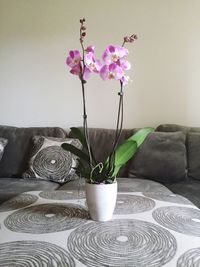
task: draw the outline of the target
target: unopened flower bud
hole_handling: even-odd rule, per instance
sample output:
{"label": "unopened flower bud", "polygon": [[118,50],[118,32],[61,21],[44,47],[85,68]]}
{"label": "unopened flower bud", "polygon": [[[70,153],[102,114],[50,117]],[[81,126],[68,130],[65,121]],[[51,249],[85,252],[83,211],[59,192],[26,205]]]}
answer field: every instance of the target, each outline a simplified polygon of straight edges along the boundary
{"label": "unopened flower bud", "polygon": [[81,36],[82,34],[82,37],[84,37],[86,36],[86,32],[82,32]]}
{"label": "unopened flower bud", "polygon": [[83,30],[83,31],[87,29],[85,28],[87,27],[81,26],[81,30]]}
{"label": "unopened flower bud", "polygon": [[135,33],[133,37],[135,40],[138,39],[137,35]]}
{"label": "unopened flower bud", "polygon": [[129,41],[131,43],[133,43],[135,39],[131,37]]}
{"label": "unopened flower bud", "polygon": [[129,37],[125,36],[127,37],[124,37],[124,42],[129,42]]}

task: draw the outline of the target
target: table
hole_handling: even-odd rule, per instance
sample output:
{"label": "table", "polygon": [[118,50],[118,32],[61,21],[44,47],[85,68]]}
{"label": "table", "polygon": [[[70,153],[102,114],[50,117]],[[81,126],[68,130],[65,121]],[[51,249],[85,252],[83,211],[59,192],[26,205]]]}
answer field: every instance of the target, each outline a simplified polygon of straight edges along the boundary
{"label": "table", "polygon": [[171,267],[200,266],[200,210],[185,198],[171,193],[141,192],[119,192],[115,212],[112,220],[108,222],[97,222],[90,220],[86,205],[84,191],[70,190],[66,191],[53,191],[49,192],[33,191],[24,193],[0,206],[0,267],[24,266],[75,267],[81,267],[85,266],[96,267],[108,266],[117,267],[149,267],[166,266]]}

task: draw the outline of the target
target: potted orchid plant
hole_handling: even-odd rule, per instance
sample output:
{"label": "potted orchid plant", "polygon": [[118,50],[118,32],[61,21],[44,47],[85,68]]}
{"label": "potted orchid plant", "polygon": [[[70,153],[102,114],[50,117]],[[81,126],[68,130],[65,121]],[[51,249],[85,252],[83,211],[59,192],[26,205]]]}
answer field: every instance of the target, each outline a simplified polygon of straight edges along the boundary
{"label": "potted orchid plant", "polygon": [[[125,44],[134,42],[138,37],[134,34],[129,37],[128,36],[124,37],[122,45],[108,45],[102,55],[102,60],[95,59],[94,48],[92,45],[85,47],[84,43],[86,35],[85,19],[80,19],[80,38],[81,52],[78,50],[71,50],[66,60],[66,64],[70,67],[70,73],[77,76],[80,80],[83,100],[83,132],[77,128],[70,128],[75,138],[79,139],[83,147],[83,150],[78,149],[72,145],[65,143],[61,146],[66,150],[74,154],[78,157],[78,166],[76,169],[76,173],[80,176],[86,178],[86,198],[91,215],[93,219],[104,221],[110,219],[112,216],[116,201],[117,187],[116,177],[121,167],[131,158],[150,132],[154,129],[150,128],[145,128],[140,130],[135,134],[129,138],[123,143],[119,145],[119,139],[122,131],[123,123],[123,97],[124,93],[123,88],[129,82],[129,77],[124,73],[131,68],[131,64],[126,59],[129,53],[128,49],[125,48]],[[113,141],[112,150],[110,154],[105,162],[97,162],[90,143],[89,132],[87,120],[85,86],[91,74],[98,74],[104,80],[117,80],[119,83],[119,90],[118,94],[119,100],[115,138]],[[95,203],[99,207],[100,203],[103,210],[111,204],[111,214],[102,216],[98,215],[102,212],[97,212],[97,207],[93,207]],[[112,204],[110,198],[113,194],[108,191],[111,187],[114,195]],[[95,191],[99,189],[101,193]],[[104,187],[106,191],[103,190]]]}

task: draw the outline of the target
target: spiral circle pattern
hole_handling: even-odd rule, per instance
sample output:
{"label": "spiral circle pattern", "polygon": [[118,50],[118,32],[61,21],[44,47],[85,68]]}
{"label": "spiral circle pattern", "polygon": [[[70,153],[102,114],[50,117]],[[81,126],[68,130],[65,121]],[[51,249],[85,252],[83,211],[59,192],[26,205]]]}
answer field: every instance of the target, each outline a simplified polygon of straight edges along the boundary
{"label": "spiral circle pattern", "polygon": [[164,194],[153,192],[144,192],[143,195],[147,197],[155,199],[160,201],[164,201],[168,202],[181,204],[188,205],[192,205],[192,203],[187,199],[180,195],[172,194]]}
{"label": "spiral circle pattern", "polygon": [[72,164],[72,157],[70,152],[66,151],[59,146],[50,146],[40,150],[36,155],[33,161],[33,169],[36,174],[40,177],[43,177],[48,179],[52,179],[55,181],[63,181],[67,180],[71,170]]}
{"label": "spiral circle pattern", "polygon": [[116,207],[114,213],[117,214],[131,214],[143,212],[148,211],[154,208],[155,206],[155,202],[152,200],[148,198],[141,196],[137,196],[125,194],[118,194],[117,199]]}
{"label": "spiral circle pattern", "polygon": [[54,244],[48,242],[32,241],[26,240],[28,241],[19,241],[4,243],[0,244],[0,267],[34,267],[47,267],[51,266],[58,267],[75,267],[75,263],[73,259],[67,251],[60,247]]}
{"label": "spiral circle pattern", "polygon": [[155,221],[161,225],[167,228],[175,231],[181,233],[188,235],[196,236],[200,237],[200,210],[192,208],[185,207],[169,206],[167,207],[160,207],[153,211],[152,215]]}
{"label": "spiral circle pattern", "polygon": [[36,234],[49,233],[58,232],[68,230],[77,227],[85,222],[89,218],[89,214],[82,206],[73,204],[67,204],[57,203],[53,204],[47,203],[49,204],[43,204],[35,206],[28,207],[17,211],[8,216],[4,221],[4,225],[10,230],[16,232]]}
{"label": "spiral circle pattern", "polygon": [[200,247],[198,248],[196,248],[189,250],[186,252],[181,256],[179,258],[177,262],[177,267],[199,267],[200,265]]}
{"label": "spiral circle pattern", "polygon": [[65,191],[60,190],[58,191],[48,191],[40,192],[39,195],[41,198],[55,200],[71,200],[76,199],[85,198],[85,191],[73,190]]}
{"label": "spiral circle pattern", "polygon": [[139,220],[126,219],[128,220],[115,220],[104,223],[100,223],[92,222],[79,227],[70,234],[68,240],[68,249],[73,256],[82,263],[90,267],[96,267],[98,261],[98,266],[107,266],[118,267],[124,266],[129,267],[155,267],[162,266],[173,258],[176,252],[177,246],[176,241],[172,234],[161,227],[151,223]]}
{"label": "spiral circle pattern", "polygon": [[21,194],[1,204],[0,208],[0,212],[4,212],[18,209],[23,208],[32,204],[36,202],[38,198],[37,196],[29,194]]}

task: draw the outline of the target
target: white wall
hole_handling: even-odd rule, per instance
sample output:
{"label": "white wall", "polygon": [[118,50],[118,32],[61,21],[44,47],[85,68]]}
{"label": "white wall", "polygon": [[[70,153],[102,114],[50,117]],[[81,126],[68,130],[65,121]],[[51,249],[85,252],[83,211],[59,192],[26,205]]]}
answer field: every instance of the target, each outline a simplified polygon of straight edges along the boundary
{"label": "white wall", "polygon": [[[133,66],[129,74],[133,81],[126,87],[125,98],[124,128],[146,126],[154,126],[161,123],[176,123],[196,126],[200,126],[200,14],[200,0],[83,0],[0,0],[0,124],[23,126],[60,126],[65,128],[82,125],[82,107],[80,83],[77,77],[70,75],[65,64],[65,59],[69,50],[73,48],[80,48],[79,41],[79,18],[86,17],[87,33],[86,44],[95,44],[98,57],[108,43],[121,43],[124,35],[137,32],[139,39],[133,46],[129,46],[130,54],[129,59]],[[89,80],[87,87],[87,99],[89,126],[114,128],[116,119],[118,83],[114,81],[103,82],[99,77],[94,77]]]}

